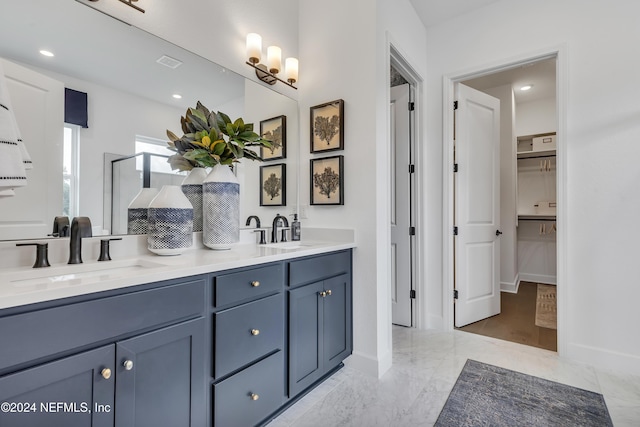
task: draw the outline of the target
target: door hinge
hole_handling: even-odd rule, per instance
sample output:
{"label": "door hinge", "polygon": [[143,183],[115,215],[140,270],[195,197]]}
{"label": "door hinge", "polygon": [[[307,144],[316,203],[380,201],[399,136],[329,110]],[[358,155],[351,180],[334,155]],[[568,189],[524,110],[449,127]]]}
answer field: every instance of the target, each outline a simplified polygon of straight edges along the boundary
{"label": "door hinge", "polygon": [[410,236],[414,236],[416,232],[416,228],[413,226],[412,225],[409,229],[409,234]]}
{"label": "door hinge", "polygon": [[454,299],[458,299],[458,290],[455,290],[454,289],[453,294]]}
{"label": "door hinge", "polygon": [[458,234],[458,227],[456,226],[454,226],[453,230],[453,234],[457,236]]}
{"label": "door hinge", "polygon": [[416,297],[416,291],[414,290],[410,290],[410,299],[415,299]]}
{"label": "door hinge", "polygon": [[413,102],[409,102],[408,105],[408,110],[410,111],[414,111],[415,109],[415,103]]}
{"label": "door hinge", "polygon": [[414,173],[415,171],[415,165],[411,164],[409,166],[409,173]]}
{"label": "door hinge", "polygon": [[455,110],[459,109],[458,108],[458,101],[454,101],[453,108]]}
{"label": "door hinge", "polygon": [[458,165],[459,164],[455,163],[453,168],[453,172],[456,173],[457,173],[459,169],[458,170]]}

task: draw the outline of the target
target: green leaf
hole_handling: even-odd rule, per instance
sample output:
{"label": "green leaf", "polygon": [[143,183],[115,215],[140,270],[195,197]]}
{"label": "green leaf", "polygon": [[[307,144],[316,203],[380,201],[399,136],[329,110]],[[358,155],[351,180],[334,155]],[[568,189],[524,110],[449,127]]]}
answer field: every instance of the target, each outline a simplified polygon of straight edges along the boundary
{"label": "green leaf", "polygon": [[208,124],[205,116],[199,111],[191,108],[187,116],[187,120],[192,123],[196,131],[208,130]]}
{"label": "green leaf", "polygon": [[197,101],[196,109],[202,112],[204,116],[204,117],[208,117],[210,115],[210,111],[199,101]]}
{"label": "green leaf", "polygon": [[245,125],[243,120],[242,118],[238,118],[234,123],[234,126],[236,130],[236,132],[243,132],[244,130]]}
{"label": "green leaf", "polygon": [[180,154],[176,154],[171,156],[167,159],[167,163],[169,163],[172,169],[172,170],[187,171],[191,170],[194,166]]}
{"label": "green leaf", "polygon": [[218,143],[214,145],[213,149],[213,153],[217,155],[221,155],[224,151],[226,147],[226,144],[224,143]]}

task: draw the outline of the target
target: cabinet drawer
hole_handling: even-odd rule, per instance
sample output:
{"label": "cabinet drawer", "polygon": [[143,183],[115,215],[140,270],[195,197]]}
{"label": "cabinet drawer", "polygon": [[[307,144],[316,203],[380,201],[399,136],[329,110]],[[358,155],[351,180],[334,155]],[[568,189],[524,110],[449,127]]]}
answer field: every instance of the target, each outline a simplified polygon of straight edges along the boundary
{"label": "cabinet drawer", "polygon": [[215,279],[214,306],[218,307],[250,300],[278,291],[282,289],[284,281],[282,264],[278,263],[228,274],[217,276]]}
{"label": "cabinet drawer", "polygon": [[246,365],[276,349],[282,349],[284,344],[284,297],[281,293],[263,299],[225,310],[214,315],[214,376],[218,378]]}
{"label": "cabinet drawer", "polygon": [[123,335],[199,315],[204,311],[205,279],[200,279],[185,283],[83,302],[0,318],[0,335],[2,342],[0,349],[0,371],[6,368],[63,352],[75,348],[113,339]]}
{"label": "cabinet drawer", "polygon": [[279,351],[265,359],[213,386],[214,402],[213,412],[214,426],[253,426],[262,421],[280,407],[284,400],[284,375],[283,352]]}
{"label": "cabinet drawer", "polygon": [[317,281],[330,277],[350,272],[351,266],[351,251],[345,251],[294,261],[289,262],[289,286],[294,286]]}

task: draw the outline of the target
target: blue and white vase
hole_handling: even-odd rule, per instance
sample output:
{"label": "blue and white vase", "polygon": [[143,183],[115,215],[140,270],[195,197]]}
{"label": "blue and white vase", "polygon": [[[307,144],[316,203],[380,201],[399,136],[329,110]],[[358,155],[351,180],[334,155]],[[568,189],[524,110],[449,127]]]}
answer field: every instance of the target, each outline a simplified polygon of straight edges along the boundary
{"label": "blue and white vase", "polygon": [[203,217],[203,213],[202,209],[203,201],[202,183],[207,176],[207,172],[204,168],[198,167],[192,169],[183,181],[181,185],[182,191],[192,204],[194,210],[193,225],[193,231],[198,232],[202,231]]}
{"label": "blue and white vase", "polygon": [[158,193],[158,189],[154,188],[142,188],[128,206],[127,215],[127,234],[134,235],[147,234],[148,222],[148,206]]}
{"label": "blue and white vase", "polygon": [[203,183],[203,244],[209,248],[219,250],[230,249],[232,245],[239,241],[240,216],[239,210],[240,202],[240,184],[229,166],[216,164]]}
{"label": "blue and white vase", "polygon": [[159,255],[178,255],[182,253],[193,245],[193,207],[182,191],[180,186],[165,185],[151,202],[148,209],[148,226],[147,241],[149,250]]}

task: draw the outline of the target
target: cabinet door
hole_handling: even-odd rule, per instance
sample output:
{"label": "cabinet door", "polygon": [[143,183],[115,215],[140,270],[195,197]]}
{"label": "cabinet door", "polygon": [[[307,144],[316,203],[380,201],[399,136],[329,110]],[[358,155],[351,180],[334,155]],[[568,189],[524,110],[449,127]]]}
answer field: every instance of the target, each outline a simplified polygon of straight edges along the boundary
{"label": "cabinet door", "polygon": [[321,337],[323,320],[322,299],[318,294],[323,291],[323,282],[317,282],[289,291],[289,396],[293,397],[321,377],[322,373],[322,361],[321,357],[323,341]]}
{"label": "cabinet door", "polygon": [[344,274],[324,281],[324,289],[327,295],[321,299],[323,303],[323,369],[325,373],[340,364],[352,351],[352,317],[351,296],[350,275]]}
{"label": "cabinet door", "polygon": [[0,427],[49,427],[54,426],[77,427],[105,427],[114,425],[114,346],[110,345],[42,365],[0,378],[0,401],[3,405],[0,414]]}
{"label": "cabinet door", "polygon": [[206,407],[205,402],[206,388],[204,336],[205,319],[197,319],[136,337],[116,344],[116,369],[117,373],[116,396],[116,426],[123,427],[191,426],[198,427],[206,424]]}

